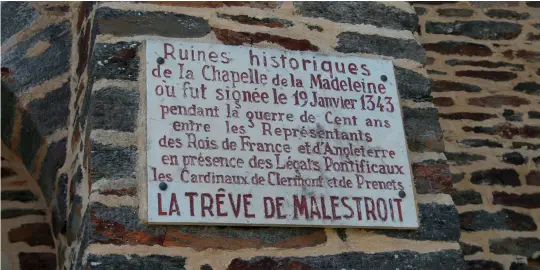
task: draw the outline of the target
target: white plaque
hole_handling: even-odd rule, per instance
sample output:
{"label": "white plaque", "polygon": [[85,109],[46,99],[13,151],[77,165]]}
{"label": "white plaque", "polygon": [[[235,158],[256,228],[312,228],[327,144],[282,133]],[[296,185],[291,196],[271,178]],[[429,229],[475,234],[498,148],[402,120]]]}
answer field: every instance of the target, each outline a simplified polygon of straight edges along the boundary
{"label": "white plaque", "polygon": [[418,228],[418,221],[411,172],[392,61],[348,56],[327,55],[315,53],[161,40],[148,40],[146,46],[148,219],[150,223],[287,226]]}

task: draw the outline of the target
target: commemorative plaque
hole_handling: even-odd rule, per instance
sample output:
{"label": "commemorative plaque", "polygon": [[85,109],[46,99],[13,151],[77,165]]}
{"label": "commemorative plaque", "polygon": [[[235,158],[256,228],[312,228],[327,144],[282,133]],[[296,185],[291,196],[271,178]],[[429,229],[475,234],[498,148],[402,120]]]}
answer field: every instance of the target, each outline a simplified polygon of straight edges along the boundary
{"label": "commemorative plaque", "polygon": [[147,40],[146,45],[147,171],[148,222],[160,224],[183,224],[283,226],[418,228],[418,220],[398,92],[392,62],[386,60],[293,51],[160,40]]}

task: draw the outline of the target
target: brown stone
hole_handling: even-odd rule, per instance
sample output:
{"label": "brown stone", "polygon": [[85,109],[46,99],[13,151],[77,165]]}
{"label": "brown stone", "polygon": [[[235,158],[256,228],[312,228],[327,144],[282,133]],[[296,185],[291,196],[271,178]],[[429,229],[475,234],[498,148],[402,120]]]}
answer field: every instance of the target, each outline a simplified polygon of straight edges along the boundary
{"label": "brown stone", "polygon": [[223,19],[227,19],[243,24],[252,25],[263,26],[271,28],[284,28],[294,26],[293,22],[288,20],[276,18],[263,18],[261,19],[244,15],[233,15],[218,13],[218,17]]}
{"label": "brown stone", "polygon": [[531,209],[534,208],[540,208],[540,193],[532,193],[518,194],[502,192],[495,191],[493,194],[493,204],[497,205],[498,204],[508,206],[527,208]]}
{"label": "brown stone", "polygon": [[531,170],[526,176],[526,181],[527,185],[531,185],[540,186],[540,171],[538,170]]}
{"label": "brown stone", "polygon": [[154,4],[161,5],[180,6],[184,7],[207,8],[230,7],[239,6],[245,6],[253,8],[266,9],[274,9],[280,6],[281,4],[280,2],[264,1],[255,1],[257,2],[249,1],[177,1],[157,1],[151,3]]}
{"label": "brown stone", "polygon": [[495,71],[473,70],[465,70],[463,71],[457,71],[456,70],[455,75],[459,77],[465,77],[478,78],[487,80],[498,81],[508,81],[517,78],[517,74],[511,72],[503,71]]}
{"label": "brown stone", "polygon": [[515,96],[505,95],[490,95],[483,97],[477,97],[468,99],[467,102],[470,105],[478,106],[482,107],[499,108],[502,106],[511,106],[518,107],[524,105],[530,104],[530,101],[527,99]]}
{"label": "brown stone", "polygon": [[506,58],[513,59],[516,57],[521,58],[529,62],[536,62],[540,61],[540,52],[536,52],[524,50],[512,51],[514,50],[508,50],[504,52],[503,53],[503,54]]}
{"label": "brown stone", "polygon": [[51,232],[51,227],[46,223],[30,223],[28,224],[24,224],[19,227],[11,229],[8,233],[8,238],[11,243],[20,242],[24,242],[31,246],[37,246],[44,245],[54,247],[54,241]]}
{"label": "brown stone", "polygon": [[477,185],[489,185],[516,186],[520,186],[521,182],[519,178],[519,174],[513,169],[501,169],[493,168],[488,170],[478,171],[473,172],[470,179],[471,183]]}
{"label": "brown stone", "polygon": [[464,112],[457,112],[455,113],[439,113],[439,117],[444,119],[457,120],[465,120],[465,119],[477,121],[482,121],[493,118],[497,118],[497,115],[493,114],[484,113]]}
{"label": "brown stone", "polygon": [[104,195],[126,196],[136,196],[137,194],[137,190],[136,186],[131,188],[112,189],[109,189],[98,192],[101,194]]}
{"label": "brown stone", "polygon": [[451,81],[443,80],[437,80],[432,83],[432,89],[430,89],[434,92],[442,92],[455,91],[476,92],[480,92],[482,89],[478,86],[470,84]]}
{"label": "brown stone", "polygon": [[225,44],[228,45],[234,45],[253,44],[262,42],[266,41],[267,42],[275,43],[281,46],[286,49],[292,50],[303,51],[317,51],[320,49],[318,47],[312,44],[307,40],[301,40],[278,36],[279,35],[272,35],[264,33],[258,33],[238,32],[231,30],[226,29],[212,28],[217,38]]}
{"label": "brown stone", "polygon": [[497,135],[503,138],[507,139],[511,139],[516,136],[520,136],[524,138],[540,138],[540,126],[535,126],[525,125],[521,127],[517,127],[509,123],[502,123],[496,125],[492,127],[484,127],[480,126],[474,127],[469,127],[467,126],[463,127],[463,130],[469,132],[471,131],[475,133],[479,133],[493,135]]}
{"label": "brown stone", "polygon": [[19,260],[20,270],[56,270],[57,261],[56,260],[56,255],[52,253],[30,253],[22,252],[18,254]]}
{"label": "brown stone", "polygon": [[448,97],[436,97],[433,102],[436,106],[441,107],[447,107],[451,106],[455,104],[452,98]]}
{"label": "brown stone", "polygon": [[473,10],[467,9],[445,8],[447,9],[437,9],[437,13],[441,16],[448,17],[471,17],[474,12]]}
{"label": "brown stone", "polygon": [[422,194],[448,193],[452,192],[452,175],[449,170],[449,166],[446,164],[432,164],[428,165],[424,164],[412,164],[412,170],[417,193]]}
{"label": "brown stone", "polygon": [[489,240],[489,245],[490,251],[496,254],[508,254],[519,255],[527,257],[534,257],[536,253],[540,250],[540,239],[533,237],[519,237],[517,238],[511,238],[495,239]]}
{"label": "brown stone", "polygon": [[444,55],[451,55],[456,54],[454,55],[471,56],[489,56],[493,54],[490,48],[484,45],[480,44],[466,42],[440,41],[442,42],[424,44],[424,48],[428,51],[432,51],[437,52]]}
{"label": "brown stone", "polygon": [[523,71],[524,69],[524,65],[520,64],[516,64],[505,62],[500,62],[502,61],[495,62],[484,60],[479,61],[469,60],[451,59],[453,60],[449,60],[445,61],[446,64],[452,66],[472,66],[479,67],[492,68],[509,67],[512,69],[510,70],[519,71]]}

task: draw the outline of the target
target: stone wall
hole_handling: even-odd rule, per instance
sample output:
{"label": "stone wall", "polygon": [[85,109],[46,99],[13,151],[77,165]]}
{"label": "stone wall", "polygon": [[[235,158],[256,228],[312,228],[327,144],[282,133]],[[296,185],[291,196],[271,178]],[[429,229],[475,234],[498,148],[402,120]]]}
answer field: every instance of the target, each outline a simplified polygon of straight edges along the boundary
{"label": "stone wall", "polygon": [[421,40],[427,51],[427,71],[433,80],[432,92],[444,134],[445,154],[450,164],[454,185],[452,196],[460,214],[461,232],[460,242],[469,269],[531,269],[539,266],[540,234],[538,227],[540,223],[540,13],[539,2],[464,2],[435,5],[418,2],[414,7],[420,18]]}
{"label": "stone wall", "polygon": [[[94,20],[97,31],[89,78],[92,91],[89,116],[92,145],[89,245],[84,260],[89,269],[115,269],[121,266],[153,268],[188,269],[352,269],[397,269],[465,269],[458,241],[460,235],[458,214],[449,194],[452,190],[451,175],[444,154],[443,136],[430,92],[430,81],[424,68],[426,53],[418,41],[418,23],[412,7],[407,3],[297,2],[250,2],[118,3],[108,2],[99,5]],[[176,39],[188,41],[353,55],[393,60],[403,106],[405,126],[415,180],[421,225],[418,231],[306,228],[277,228],[149,225],[145,223],[146,178],[145,173],[145,100],[144,39]]]}
{"label": "stone wall", "polygon": [[84,139],[87,133],[86,124],[87,117],[82,112],[84,100],[88,98],[86,94],[86,66],[92,43],[89,35],[92,24],[88,20],[90,3],[3,2],[1,6],[2,14],[2,198],[2,269],[74,269],[73,263],[82,259],[78,252],[84,239],[85,215],[89,196],[88,165],[88,149]]}

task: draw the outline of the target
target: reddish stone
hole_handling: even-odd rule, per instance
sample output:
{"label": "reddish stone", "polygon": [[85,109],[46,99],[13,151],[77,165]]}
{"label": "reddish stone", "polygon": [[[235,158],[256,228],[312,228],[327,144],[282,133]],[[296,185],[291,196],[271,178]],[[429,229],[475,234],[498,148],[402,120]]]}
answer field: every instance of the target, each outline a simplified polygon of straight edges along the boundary
{"label": "reddish stone", "polygon": [[508,206],[527,208],[531,209],[534,208],[540,208],[540,193],[536,193],[516,194],[512,193],[500,192],[495,191],[493,194],[493,204],[497,205],[498,204]]}
{"label": "reddish stone", "polygon": [[51,232],[51,228],[49,224],[45,223],[31,223],[27,224],[24,224],[19,227],[11,229],[8,233],[8,238],[11,243],[20,242],[24,242],[31,246],[37,246],[44,245],[54,247],[54,241]]}
{"label": "reddish stone", "polygon": [[540,61],[540,52],[536,52],[524,50],[512,51],[514,50],[508,50],[504,52],[503,53],[503,54],[506,58],[513,59],[516,57],[524,59],[529,62],[536,62]]}
{"label": "reddish stone", "polygon": [[272,9],[276,8],[280,6],[280,2],[260,1],[255,2],[247,1],[177,1],[159,1],[155,2],[152,2],[152,4],[164,5],[177,6],[187,7],[206,8],[211,8],[240,6],[245,6],[254,8],[265,9]]}
{"label": "reddish stone", "polygon": [[124,196],[133,196],[137,195],[137,188],[133,187],[131,188],[124,188],[113,190],[111,189],[98,192],[103,195],[107,195]]}
{"label": "reddish stone", "polygon": [[480,86],[470,84],[451,81],[443,80],[437,80],[432,83],[432,91],[435,92],[459,91],[472,92],[480,92],[481,90]]}
{"label": "reddish stone", "polygon": [[432,51],[437,52],[444,55],[451,55],[453,54],[467,56],[489,56],[493,54],[489,47],[485,46],[486,45],[465,42],[441,41],[442,42],[424,44],[424,48],[428,51]]}
{"label": "reddish stone", "polygon": [[481,78],[482,79],[496,81],[508,81],[517,78],[517,74],[511,72],[503,71],[495,71],[473,70],[465,70],[463,71],[457,71],[455,72],[456,76],[461,77]]}
{"label": "reddish stone", "polygon": [[457,120],[465,120],[465,119],[477,121],[482,121],[493,118],[497,118],[497,115],[493,114],[484,113],[464,112],[457,112],[455,113],[439,113],[439,117],[444,119]]}
{"label": "reddish stone", "polygon": [[538,170],[531,170],[526,176],[526,181],[527,185],[531,185],[540,186],[540,171]]}
{"label": "reddish stone", "polygon": [[320,49],[318,47],[312,44],[307,40],[300,40],[263,33],[258,33],[238,32],[226,29],[213,28],[214,34],[215,32],[217,38],[225,44],[228,45],[234,45],[253,44],[265,41],[278,44],[286,49],[292,50],[305,51],[317,51]]}
{"label": "reddish stone", "polygon": [[429,194],[442,193],[451,193],[453,188],[452,181],[452,175],[449,170],[449,166],[446,164],[433,164],[429,165],[421,164],[413,164],[412,169],[417,193],[422,194],[431,193]]}
{"label": "reddish stone", "polygon": [[436,106],[441,107],[447,107],[451,106],[455,104],[452,98],[448,97],[438,97],[434,98],[433,102]]}
{"label": "reddish stone", "polygon": [[530,104],[530,101],[527,99],[515,96],[505,95],[489,95],[491,96],[479,97],[471,98],[467,101],[469,105],[484,107],[499,108],[504,105],[511,106],[520,107],[518,106]]}
{"label": "reddish stone", "polygon": [[263,18],[261,19],[253,17],[250,17],[246,15],[231,15],[218,13],[219,18],[227,19],[243,24],[252,25],[263,26],[271,28],[283,28],[293,26],[292,22],[288,20],[275,18]]}

